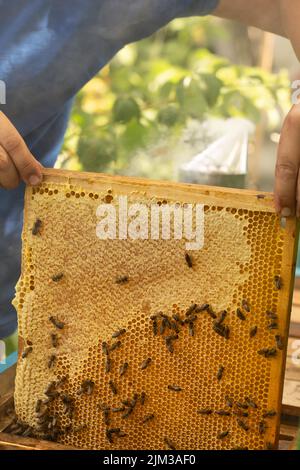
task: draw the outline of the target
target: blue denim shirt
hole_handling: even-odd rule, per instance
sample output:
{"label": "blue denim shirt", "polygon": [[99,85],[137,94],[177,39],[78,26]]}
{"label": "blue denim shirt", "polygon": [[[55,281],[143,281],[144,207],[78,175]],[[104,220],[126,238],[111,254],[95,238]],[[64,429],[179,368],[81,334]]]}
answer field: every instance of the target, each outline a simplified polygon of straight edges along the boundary
{"label": "blue denim shirt", "polygon": [[[24,138],[31,151],[41,162],[44,166],[52,166],[55,162],[61,146],[66,128],[73,98],[83,85],[89,81],[124,45],[150,35],[176,17],[208,14],[217,6],[218,0],[7,0],[0,0],[0,79],[6,83],[6,104],[0,105],[0,109],[8,116]],[[16,314],[11,304],[14,293],[14,288],[20,272],[20,235],[22,224],[23,196],[24,186],[9,192],[0,189],[0,338],[9,335],[16,327]]]}

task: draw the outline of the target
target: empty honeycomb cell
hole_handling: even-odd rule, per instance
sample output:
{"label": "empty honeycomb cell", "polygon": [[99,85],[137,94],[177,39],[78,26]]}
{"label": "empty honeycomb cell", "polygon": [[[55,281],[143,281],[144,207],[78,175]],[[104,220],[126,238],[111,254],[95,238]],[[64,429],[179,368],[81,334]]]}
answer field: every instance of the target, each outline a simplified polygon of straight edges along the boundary
{"label": "empty honeycomb cell", "polygon": [[[49,413],[58,418],[59,442],[81,448],[98,449],[166,449],[166,437],[179,449],[230,449],[238,446],[264,450],[267,441],[277,444],[279,415],[271,420],[264,436],[257,431],[262,409],[279,409],[283,367],[285,351],[278,351],[276,358],[266,358],[258,354],[259,349],[274,347],[274,334],[268,330],[267,310],[280,311],[280,334],[288,334],[288,309],[294,252],[297,240],[291,236],[295,229],[295,221],[291,218],[283,231],[268,198],[257,201],[256,194],[232,193],[215,189],[211,194],[200,187],[179,190],[159,184],[133,184],[129,181],[99,176],[73,177],[68,173],[49,172],[40,188],[27,188],[23,237],[23,260],[22,275],[17,287],[15,303],[18,310],[20,339],[34,338],[33,352],[25,359],[19,358],[16,382],[15,403],[18,417],[36,429],[37,421],[34,410],[37,399],[46,399],[45,391],[50,382],[66,377],[66,381],[48,407]],[[201,200],[204,205],[205,242],[203,249],[191,252],[193,263],[192,270],[187,266],[185,240],[99,240],[96,236],[96,211],[100,201],[109,203],[117,209],[119,195],[127,195],[129,203],[164,204],[175,202],[181,206]],[[158,332],[154,336],[152,315],[162,312],[173,322],[172,315],[177,314],[185,320],[187,309],[194,303],[201,305],[208,302],[217,314],[226,309],[228,313],[223,323],[230,329],[229,340],[219,335],[213,328],[214,319],[206,311],[199,313],[194,321],[194,336],[190,336],[188,324],[177,323],[178,334],[168,326],[161,332],[163,317],[158,318]],[[237,420],[238,402],[244,403],[247,396],[259,404],[257,409],[248,409],[249,432],[242,429]],[[244,312],[246,320],[242,322],[236,315],[236,306],[242,307],[243,298],[249,302],[251,312]],[[106,342],[109,348],[119,341],[120,346],[109,352],[110,368],[106,373],[106,356],[101,343]],[[39,237],[33,237],[31,230],[36,218],[43,220],[43,231]],[[121,429],[126,435],[107,439],[107,426]],[[231,396],[233,403],[230,416],[217,415],[216,411],[227,410],[226,396]],[[285,282],[281,291],[274,290],[274,274],[280,275]],[[54,329],[49,320],[50,314],[66,324],[62,329]],[[71,416],[67,414],[63,398],[67,394],[74,404]],[[131,413],[111,412],[112,408],[129,407],[128,403],[134,403]],[[79,393],[85,380],[94,383],[90,393]],[[61,272],[65,274],[61,282],[51,282],[51,277]],[[52,353],[58,358],[50,370],[47,364]],[[126,332],[118,338],[112,339],[113,332],[124,328]],[[178,335],[169,349],[166,337],[174,334]],[[127,276],[129,281],[121,285],[114,281],[121,276]],[[211,415],[200,415],[196,410],[210,408]],[[251,338],[249,332],[254,325],[258,328],[257,336]],[[141,371],[141,363],[151,357],[151,364]],[[57,346],[53,347],[50,339],[53,332],[57,337]],[[219,381],[217,374],[221,364],[225,369]],[[108,407],[108,426],[102,408]],[[128,367],[121,377],[120,370],[126,361]],[[143,424],[145,416],[154,414],[154,418]],[[229,434],[221,440],[218,435],[228,430]],[[226,203],[222,204],[222,194],[226,194]],[[169,385],[180,388],[170,391]]]}

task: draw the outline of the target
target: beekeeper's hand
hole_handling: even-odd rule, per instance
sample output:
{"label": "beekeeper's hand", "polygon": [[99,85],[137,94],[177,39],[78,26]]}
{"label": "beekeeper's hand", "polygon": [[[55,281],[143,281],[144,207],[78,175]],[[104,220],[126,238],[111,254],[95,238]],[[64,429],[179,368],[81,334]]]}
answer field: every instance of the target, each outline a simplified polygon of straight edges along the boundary
{"label": "beekeeper's hand", "polygon": [[7,189],[13,189],[17,187],[22,179],[26,184],[33,185],[37,185],[42,181],[41,166],[33,156],[19,133],[7,117],[0,111],[0,187]]}
{"label": "beekeeper's hand", "polygon": [[277,212],[284,217],[288,217],[294,215],[300,216],[300,177],[299,173],[300,159],[300,104],[293,106],[286,118],[282,130],[278,153],[275,176],[275,203]]}

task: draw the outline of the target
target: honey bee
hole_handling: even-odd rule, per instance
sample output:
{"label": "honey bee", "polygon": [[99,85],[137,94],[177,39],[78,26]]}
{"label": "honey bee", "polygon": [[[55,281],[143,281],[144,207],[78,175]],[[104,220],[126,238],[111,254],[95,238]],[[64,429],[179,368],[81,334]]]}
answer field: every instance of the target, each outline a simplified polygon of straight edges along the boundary
{"label": "honey bee", "polygon": [[277,351],[276,348],[262,348],[264,349],[260,349],[258,352],[259,355],[263,355],[265,358],[269,358],[274,357],[277,355]]}
{"label": "honey bee", "polygon": [[249,404],[247,403],[243,403],[238,401],[237,403],[236,401],[236,404],[238,408],[247,409],[249,408]]}
{"label": "honey bee", "polygon": [[224,366],[220,366],[217,374],[217,380],[220,381],[221,381],[221,380],[223,376],[224,370],[225,370]]}
{"label": "honey bee", "polygon": [[145,370],[150,364],[152,361],[152,359],[150,358],[146,358],[148,359],[145,359],[142,363],[140,367],[141,370]]}
{"label": "honey bee", "polygon": [[278,323],[275,321],[271,322],[268,326],[268,329],[271,330],[280,328],[278,327]]}
{"label": "honey bee", "polygon": [[265,434],[267,427],[266,422],[264,421],[260,421],[259,424],[258,429],[259,427],[259,434]]}
{"label": "honey bee", "polygon": [[185,253],[185,259],[186,263],[190,269],[191,268],[193,267],[193,261],[191,256],[187,253]]}
{"label": "honey bee", "polygon": [[251,309],[250,311],[250,307],[247,301],[248,300],[243,299],[242,302],[242,307],[246,312],[250,313]]}
{"label": "honey bee", "polygon": [[209,308],[210,307],[208,303],[205,303],[201,305],[196,307],[195,309],[195,313],[200,313],[204,311],[207,311]]}
{"label": "honey bee", "polygon": [[277,414],[278,413],[274,410],[267,410],[267,411],[263,413],[263,418],[271,418],[276,416]]}
{"label": "honey bee", "polygon": [[240,417],[249,417],[249,413],[246,411],[240,410],[236,410],[238,411],[234,411],[233,414]]}
{"label": "honey bee", "polygon": [[110,432],[112,434],[119,434],[121,430],[120,428],[111,428],[113,429],[109,429],[108,432]]}
{"label": "honey bee", "polygon": [[240,308],[237,308],[236,312],[237,316],[240,320],[245,321],[246,319],[245,315],[243,313]]}
{"label": "honey bee", "polygon": [[116,413],[120,412],[124,412],[125,410],[125,406],[119,406],[121,407],[112,408],[111,411]]}
{"label": "honey bee", "polygon": [[105,409],[103,412],[104,425],[109,426],[110,422],[110,411],[109,409]]}
{"label": "honey bee", "polygon": [[112,338],[114,339],[117,338],[122,335],[126,333],[126,329],[121,329],[117,331],[112,334]]}
{"label": "honey bee", "polygon": [[182,388],[176,385],[168,385],[168,389],[172,391],[178,392],[182,391]]}
{"label": "honey bee", "polygon": [[140,396],[140,401],[141,405],[144,405],[145,403],[146,397],[146,393],[143,391]]}
{"label": "honey bee", "polygon": [[174,347],[172,342],[171,341],[167,341],[166,339],[166,345],[169,352],[172,353],[174,352]]}
{"label": "honey bee", "polygon": [[48,362],[48,368],[50,369],[54,366],[54,362],[55,363],[57,358],[56,355],[52,354],[49,359]]}
{"label": "honey bee", "polygon": [[110,354],[109,353],[109,349],[108,346],[106,342],[102,342],[102,352],[106,355]]}
{"label": "honey bee", "polygon": [[218,323],[214,322],[213,326],[213,330],[220,336],[226,338],[224,339],[229,339],[229,335],[230,331],[228,326],[222,325],[223,324],[219,325]]}
{"label": "honey bee", "polygon": [[227,395],[225,397],[226,406],[227,406],[231,408],[233,407],[233,403],[234,403],[233,399],[231,398]]}
{"label": "honey bee", "polygon": [[173,314],[172,317],[176,322],[181,323],[183,321],[178,314]]}
{"label": "honey bee", "polygon": [[120,417],[123,419],[127,419],[132,413],[134,409],[132,406],[129,406],[125,413]]}
{"label": "honey bee", "polygon": [[230,329],[228,325],[225,325],[224,328],[224,338],[228,340],[230,336]]}
{"label": "honey bee", "polygon": [[184,324],[188,324],[193,322],[197,320],[197,316],[195,315],[193,315],[188,317],[184,320]]}
{"label": "honey bee", "polygon": [[189,335],[192,337],[193,337],[195,333],[194,324],[193,322],[189,322],[189,326],[188,327],[189,331]]}
{"label": "honey bee", "polygon": [[250,337],[252,338],[256,336],[258,329],[258,327],[257,326],[253,326],[250,330]]}
{"label": "honey bee", "polygon": [[129,365],[126,361],[124,364],[120,366],[119,372],[120,376],[123,376],[126,372],[129,366]]}
{"label": "honey bee", "polygon": [[193,303],[187,310],[185,315],[188,316],[189,316],[193,313],[197,306],[197,304]]}
{"label": "honey bee", "polygon": [[107,404],[103,403],[99,403],[98,406],[102,412],[106,411],[110,411],[110,408]]}
{"label": "honey bee", "polygon": [[63,329],[65,327],[65,323],[61,321],[60,321],[53,316],[51,316],[50,315],[49,320],[57,329]]}
{"label": "honey bee", "polygon": [[112,445],[113,441],[111,430],[109,430],[107,429],[105,433],[106,433],[106,437],[109,442],[110,443],[111,443]]}
{"label": "honey bee", "polygon": [[40,411],[37,414],[36,412],[36,417],[38,421],[39,424],[41,424],[47,420],[48,419],[48,415],[49,411],[46,407],[44,410]]}
{"label": "honey bee", "polygon": [[247,397],[245,399],[246,404],[250,407],[254,409],[257,409],[258,407],[257,405],[251,398]]}
{"label": "honey bee", "polygon": [[220,326],[224,321],[227,315],[227,311],[225,310],[221,312],[219,318],[218,317],[216,321],[215,324]]}
{"label": "honey bee", "polygon": [[169,315],[164,314],[163,312],[159,312],[159,316],[161,317],[163,322],[164,322],[165,326],[165,328],[170,328],[171,330],[171,325],[170,320],[168,316]]}
{"label": "honey bee", "polygon": [[121,345],[122,344],[120,340],[116,342],[111,345],[109,349],[109,352],[111,352],[119,348]]}
{"label": "honey bee", "polygon": [[67,376],[62,376],[56,383],[56,387],[58,388],[62,386],[66,383],[67,379]]}
{"label": "honey bee", "polygon": [[150,415],[145,416],[143,420],[142,419],[142,424],[145,424],[150,421],[154,419],[155,417],[155,415],[153,414],[148,414]]}
{"label": "honey bee", "polygon": [[82,431],[86,429],[88,427],[87,424],[82,424],[78,426],[73,428],[72,431],[77,433]]}
{"label": "honey bee", "polygon": [[45,395],[48,396],[49,396],[55,391],[56,387],[56,383],[57,382],[54,381],[50,382],[44,392]]}
{"label": "honey bee", "polygon": [[22,353],[22,357],[23,359],[27,358],[30,353],[32,353],[33,349],[32,346],[28,346],[30,347],[26,347]]}
{"label": "honey bee", "polygon": [[55,333],[51,333],[51,342],[53,347],[56,348],[58,345],[58,338],[56,334]]}
{"label": "honey bee", "polygon": [[211,415],[213,412],[213,410],[209,408],[205,408],[197,410],[197,413],[203,415]]}
{"label": "honey bee", "polygon": [[158,319],[156,318],[160,317],[160,313],[162,312],[158,312],[158,313],[150,315],[150,319],[153,320]]}
{"label": "honey bee", "polygon": [[25,431],[22,432],[22,436],[25,437],[29,437],[31,436],[33,431],[31,427],[32,426],[28,426],[25,430]]}
{"label": "honey bee", "polygon": [[164,317],[163,319],[160,326],[160,334],[163,335],[166,329],[167,325],[166,319]]}
{"label": "honey bee", "polygon": [[267,316],[272,320],[278,320],[278,316],[277,314],[272,312],[273,311],[267,311]]}
{"label": "honey bee", "polygon": [[121,400],[121,403],[127,407],[130,407],[131,406],[131,402],[130,401],[126,399],[127,400]]}
{"label": "honey bee", "polygon": [[124,276],[118,276],[116,279],[116,283],[119,284],[124,284],[130,281],[129,280],[129,279],[127,275],[122,275]]}
{"label": "honey bee", "polygon": [[231,416],[231,412],[226,410],[219,410],[215,411],[215,415],[216,414],[220,416]]}
{"label": "honey bee", "polygon": [[64,407],[63,412],[70,415],[71,414],[72,414],[74,407],[74,399],[67,394],[63,394],[61,397],[62,401],[64,405]]}
{"label": "honey bee", "polygon": [[278,334],[279,335],[275,335],[276,344],[278,349],[281,350],[283,350],[284,346],[284,342],[282,336]]}
{"label": "honey bee", "polygon": [[109,386],[111,390],[114,395],[117,395],[118,393],[116,386],[112,380],[109,381]]}
{"label": "honey bee", "polygon": [[32,235],[36,236],[37,235],[39,234],[40,236],[40,232],[42,227],[42,222],[38,217],[35,222],[32,229]]}
{"label": "honey bee", "polygon": [[229,430],[225,430],[227,431],[224,431],[218,434],[218,439],[223,439],[229,435]]}
{"label": "honey bee", "polygon": [[38,399],[35,406],[35,413],[39,413],[41,410],[42,404],[42,400],[40,399]]}
{"label": "honey bee", "polygon": [[175,331],[175,333],[179,334],[177,333],[179,333],[179,329],[177,323],[175,321],[171,321],[170,323],[171,325],[171,329]]}
{"label": "honey bee", "polygon": [[86,380],[82,382],[81,387],[77,392],[78,395],[84,394],[91,395],[93,392],[95,385],[96,384],[92,381],[90,380]]}
{"label": "honey bee", "polygon": [[130,403],[130,407],[131,406],[134,408],[136,406],[139,396],[137,393],[135,393]]}
{"label": "honey bee", "polygon": [[109,356],[106,356],[105,363],[105,372],[108,373],[111,371],[111,366],[112,362]]}
{"label": "honey bee", "polygon": [[177,340],[179,338],[178,334],[174,335],[170,335],[166,337],[165,336],[165,341],[167,342]]}
{"label": "honey bee", "polygon": [[57,274],[52,276],[51,278],[53,282],[58,282],[62,280],[64,276],[64,273],[59,273]]}
{"label": "honey bee", "polygon": [[237,422],[240,427],[245,431],[247,432],[250,429],[247,423],[244,421],[240,419],[237,419]]}
{"label": "honey bee", "polygon": [[217,317],[217,316],[213,310],[212,309],[210,305],[206,310],[207,312],[211,317],[211,318],[216,319]]}
{"label": "honey bee", "polygon": [[165,437],[164,440],[164,442],[170,450],[176,450],[175,444],[168,438]]}
{"label": "honey bee", "polygon": [[256,199],[265,199],[266,196],[262,194],[258,194],[256,197],[258,198]]}
{"label": "honey bee", "polygon": [[283,286],[283,284],[282,280],[280,276],[276,275],[275,277],[274,275],[274,281],[275,287],[277,290],[281,290]]}
{"label": "honey bee", "polygon": [[154,318],[152,323],[153,333],[154,336],[157,336],[158,332],[158,325],[157,320],[158,319]]}

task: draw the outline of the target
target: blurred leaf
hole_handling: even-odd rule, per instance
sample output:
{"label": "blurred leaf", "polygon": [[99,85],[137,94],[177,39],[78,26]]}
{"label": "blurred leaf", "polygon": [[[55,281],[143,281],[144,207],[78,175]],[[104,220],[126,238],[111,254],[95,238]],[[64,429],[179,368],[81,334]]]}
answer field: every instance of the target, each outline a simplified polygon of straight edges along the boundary
{"label": "blurred leaf", "polygon": [[105,168],[110,161],[116,159],[117,154],[117,150],[116,143],[114,137],[109,133],[104,134],[102,132],[97,135],[96,131],[94,135],[85,135],[80,137],[78,144],[77,150],[80,162],[82,163],[83,170],[88,171],[104,171]]}
{"label": "blurred leaf", "polygon": [[183,79],[177,87],[177,95],[178,101],[182,107],[185,112],[190,116],[196,118],[203,119],[205,113],[208,109],[208,105],[201,87],[199,82],[193,79]]}
{"label": "blurred leaf", "polygon": [[180,117],[180,111],[178,105],[174,104],[170,104],[164,108],[161,109],[158,114],[158,118],[159,122],[167,126],[171,127],[173,126],[179,121]]}
{"label": "blurred leaf", "polygon": [[127,123],[133,119],[139,119],[141,114],[139,106],[134,98],[128,97],[120,97],[115,101],[112,112],[113,112],[113,117],[114,121],[119,122]]}

